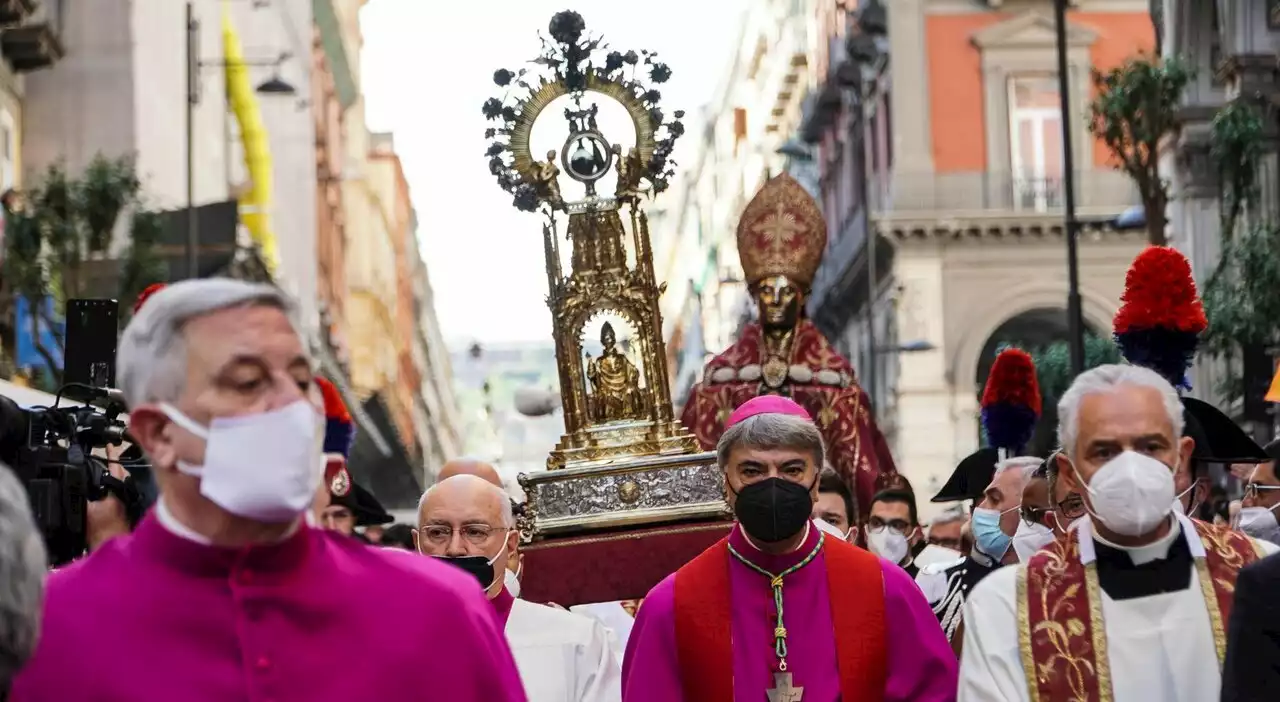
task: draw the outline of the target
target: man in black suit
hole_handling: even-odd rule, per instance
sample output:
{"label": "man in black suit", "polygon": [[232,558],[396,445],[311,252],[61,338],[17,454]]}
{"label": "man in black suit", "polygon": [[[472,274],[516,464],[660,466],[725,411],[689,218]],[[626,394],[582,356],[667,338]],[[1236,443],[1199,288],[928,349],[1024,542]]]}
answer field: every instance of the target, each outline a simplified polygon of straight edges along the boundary
{"label": "man in black suit", "polygon": [[1228,642],[1223,672],[1221,702],[1270,702],[1276,700],[1280,690],[1280,601],[1275,597],[1280,585],[1280,554],[1275,554],[1239,570],[1235,589],[1234,602],[1229,620]]}

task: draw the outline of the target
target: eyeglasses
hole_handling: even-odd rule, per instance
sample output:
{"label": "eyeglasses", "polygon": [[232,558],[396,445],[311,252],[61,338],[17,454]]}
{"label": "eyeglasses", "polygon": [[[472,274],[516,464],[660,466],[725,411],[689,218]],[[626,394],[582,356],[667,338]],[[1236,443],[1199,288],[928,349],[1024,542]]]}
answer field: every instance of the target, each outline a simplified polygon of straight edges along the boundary
{"label": "eyeglasses", "polygon": [[1244,497],[1252,499],[1257,499],[1259,496],[1259,491],[1274,490],[1280,490],[1280,486],[1262,485],[1250,482],[1245,486]]}
{"label": "eyeglasses", "polygon": [[878,529],[886,527],[893,529],[901,534],[905,534],[910,531],[912,527],[906,520],[900,519],[884,520],[878,517],[873,516],[868,521],[868,529]]}
{"label": "eyeglasses", "polygon": [[466,524],[456,530],[452,527],[447,525],[432,525],[420,528],[419,533],[429,543],[437,545],[447,545],[452,539],[455,531],[461,534],[464,540],[475,546],[485,546],[495,531],[509,531],[505,528],[498,528],[482,523]]}

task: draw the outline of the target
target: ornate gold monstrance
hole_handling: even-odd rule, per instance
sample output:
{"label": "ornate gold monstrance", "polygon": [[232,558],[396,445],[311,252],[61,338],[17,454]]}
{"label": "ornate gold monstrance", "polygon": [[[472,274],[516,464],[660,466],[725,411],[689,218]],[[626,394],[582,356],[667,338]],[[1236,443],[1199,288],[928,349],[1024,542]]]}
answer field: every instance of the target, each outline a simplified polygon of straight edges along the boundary
{"label": "ornate gold monstrance", "polygon": [[[585,37],[581,16],[564,11],[553,18],[542,55],[532,63],[549,68],[536,78],[526,72],[497,71],[494,82],[509,89],[507,97],[486,102],[485,115],[503,126],[490,129],[490,169],[519,209],[544,214],[543,242],[566,432],[547,460],[548,471],[519,476],[528,498],[521,527],[526,541],[550,534],[728,515],[721,476],[713,453],[702,453],[696,439],[673,417],[658,300],[666,285],[656,282],[644,201],[664,189],[670,173],[669,152],[684,126],[667,120],[657,103],[660,95],[643,78],[664,82],[670,71],[647,52],[604,53],[600,40]],[[529,143],[533,127],[553,101],[565,97],[568,134],[561,147],[537,160]],[[594,97],[610,98],[624,108],[634,128],[631,145],[609,140],[598,125],[599,105],[588,101]],[[604,351],[594,358],[584,348],[589,325],[606,315],[629,327],[636,360],[621,351],[615,326],[606,322],[592,341],[599,341]],[[585,195],[573,202],[566,199],[563,177],[578,182]],[[598,192],[603,178],[613,172],[617,181],[609,193]],[[511,90],[525,93],[512,101]]]}

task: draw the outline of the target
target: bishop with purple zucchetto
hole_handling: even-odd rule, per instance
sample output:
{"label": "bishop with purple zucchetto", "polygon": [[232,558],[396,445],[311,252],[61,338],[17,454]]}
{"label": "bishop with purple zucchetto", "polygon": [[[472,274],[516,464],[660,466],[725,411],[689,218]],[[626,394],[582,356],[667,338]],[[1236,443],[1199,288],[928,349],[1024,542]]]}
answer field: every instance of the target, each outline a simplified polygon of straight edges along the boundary
{"label": "bishop with purple zucchetto", "polygon": [[623,702],[853,702],[950,702],[956,698],[957,662],[923,596],[903,569],[842,540],[828,538],[810,519],[825,451],[822,435],[804,408],[784,396],[762,395],[736,408],[716,448],[737,523],[729,535],[653,588],[639,611],[627,645],[623,674]]}

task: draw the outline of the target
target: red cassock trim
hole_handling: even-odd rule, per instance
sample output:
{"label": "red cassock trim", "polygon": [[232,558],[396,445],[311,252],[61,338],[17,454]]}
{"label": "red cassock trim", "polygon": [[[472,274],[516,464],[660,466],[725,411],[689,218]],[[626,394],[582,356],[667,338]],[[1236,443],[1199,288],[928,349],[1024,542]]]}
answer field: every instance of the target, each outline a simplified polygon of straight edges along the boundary
{"label": "red cassock trim", "polygon": [[[675,633],[684,699],[688,702],[733,702],[733,668],[728,540],[721,540],[678,571],[674,586]],[[877,702],[883,699],[887,673],[885,600],[883,576],[879,559],[856,546],[829,539],[825,542],[823,555],[827,574],[842,695],[841,699],[860,702]]]}

